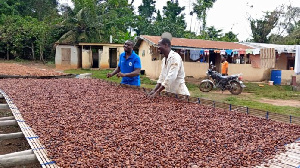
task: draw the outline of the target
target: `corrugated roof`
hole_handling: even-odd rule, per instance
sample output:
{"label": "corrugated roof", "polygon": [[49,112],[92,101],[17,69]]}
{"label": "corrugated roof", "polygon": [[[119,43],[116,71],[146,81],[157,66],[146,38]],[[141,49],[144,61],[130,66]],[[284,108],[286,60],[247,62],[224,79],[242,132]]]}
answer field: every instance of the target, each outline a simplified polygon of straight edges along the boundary
{"label": "corrugated roof", "polygon": [[[178,38],[174,38],[173,36],[171,43],[172,46],[176,46],[187,47],[195,48],[214,49],[252,49],[252,47],[251,47],[237,43],[232,42],[214,41],[198,39],[194,39]],[[155,36],[141,35],[140,38],[149,42],[153,44],[151,45],[158,45],[158,41],[162,38],[159,36]]]}
{"label": "corrugated roof", "polygon": [[255,48],[274,48],[279,54],[282,53],[295,53],[296,51],[296,46],[298,45],[286,45],[272,44],[262,43],[246,42],[242,42],[244,43],[239,43],[241,44],[249,46]]}

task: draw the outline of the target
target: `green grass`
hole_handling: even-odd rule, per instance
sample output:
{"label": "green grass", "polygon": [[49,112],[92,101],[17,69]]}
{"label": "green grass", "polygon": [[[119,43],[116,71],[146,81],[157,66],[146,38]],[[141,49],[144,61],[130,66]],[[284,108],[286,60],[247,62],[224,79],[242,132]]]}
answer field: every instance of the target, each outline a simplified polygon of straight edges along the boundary
{"label": "green grass", "polygon": [[[295,100],[300,100],[300,92],[292,91],[292,86],[282,86],[274,85],[270,86],[266,84],[256,83],[245,83],[246,87],[243,92],[243,93],[239,95],[223,94],[220,92],[207,92],[207,93],[199,91],[198,85],[190,83],[186,83],[187,86],[190,92],[192,97],[198,97],[205,98],[221,102],[223,102],[235,105],[244,106],[251,108],[272,112],[283,114],[296,116],[300,116],[300,108],[293,107],[287,106],[277,106],[265,103],[261,103],[260,100],[262,98],[272,99]],[[68,70],[64,72],[69,73],[77,74],[86,73],[92,73],[92,77],[97,78],[103,79],[119,83],[121,82],[121,78],[114,77],[110,78],[106,78],[106,74],[111,72],[114,70],[86,70],[83,69],[79,70]],[[141,79],[141,87],[150,88],[154,88],[156,84],[156,81],[151,80],[142,74]]]}
{"label": "green grass", "polygon": [[259,86],[259,84],[255,83],[245,83],[246,87],[244,91],[246,92],[255,94],[257,97],[264,98],[276,99],[293,100],[300,100],[300,92],[297,92],[293,91],[291,86],[282,85],[284,86],[278,85],[268,85],[264,84],[263,86]]}
{"label": "green grass", "polygon": [[299,116],[300,116],[300,108],[293,107],[287,106],[275,106],[270,104],[258,102],[259,101],[249,100],[243,99],[232,96],[225,98],[224,101],[226,103],[234,105],[245,106],[247,107],[261,110],[266,111],[282,114],[288,115]]}
{"label": "green grass", "polygon": [[[63,72],[68,73],[77,74],[88,73],[92,73],[92,77],[94,78],[103,79],[110,81],[116,82],[119,83],[121,82],[121,78],[119,78],[115,76],[111,77],[112,78],[107,78],[107,73],[110,73],[114,71],[109,69],[107,70],[96,70],[80,69],[81,70],[76,69],[74,70],[67,70]],[[142,75],[140,76],[141,80],[141,86],[144,87],[148,88],[152,88],[156,85],[156,81],[153,81],[149,79],[149,78],[144,75]]]}

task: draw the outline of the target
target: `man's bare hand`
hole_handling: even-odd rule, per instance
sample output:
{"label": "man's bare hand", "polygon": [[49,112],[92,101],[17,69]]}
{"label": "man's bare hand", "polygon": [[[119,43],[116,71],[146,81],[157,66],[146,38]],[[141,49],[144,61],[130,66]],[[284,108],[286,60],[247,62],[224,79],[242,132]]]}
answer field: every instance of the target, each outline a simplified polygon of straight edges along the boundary
{"label": "man's bare hand", "polygon": [[113,76],[112,73],[107,73],[107,78],[109,78]]}
{"label": "man's bare hand", "polygon": [[126,75],[120,72],[117,74],[117,77],[124,77]]}
{"label": "man's bare hand", "polygon": [[148,97],[151,98],[152,98],[156,97],[159,93],[153,90],[152,91],[148,93]]}

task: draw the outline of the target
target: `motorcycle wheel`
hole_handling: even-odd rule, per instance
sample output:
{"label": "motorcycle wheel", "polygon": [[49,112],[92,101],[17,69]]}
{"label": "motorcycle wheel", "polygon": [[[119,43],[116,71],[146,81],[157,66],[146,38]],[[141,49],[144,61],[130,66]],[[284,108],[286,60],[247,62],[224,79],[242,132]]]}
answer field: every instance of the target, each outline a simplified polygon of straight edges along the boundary
{"label": "motorcycle wheel", "polygon": [[240,84],[240,83],[236,81],[232,81],[230,84],[231,86],[230,90],[231,94],[236,95],[240,94],[241,93],[243,89]]}
{"label": "motorcycle wheel", "polygon": [[201,82],[199,86],[199,89],[203,92],[208,92],[212,90],[213,89],[213,85],[209,82],[205,81],[206,82]]}

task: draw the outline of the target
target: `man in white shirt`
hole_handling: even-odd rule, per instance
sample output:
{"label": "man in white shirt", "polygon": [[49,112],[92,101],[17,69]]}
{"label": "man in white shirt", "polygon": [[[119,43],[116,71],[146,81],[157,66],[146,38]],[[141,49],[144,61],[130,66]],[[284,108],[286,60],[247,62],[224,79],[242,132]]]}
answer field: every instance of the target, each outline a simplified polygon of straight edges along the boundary
{"label": "man in white shirt", "polygon": [[171,44],[170,40],[166,38],[163,38],[159,41],[158,46],[158,51],[160,51],[160,54],[164,54],[164,58],[162,60],[162,69],[158,80],[156,86],[149,94],[152,97],[154,97],[160,93],[164,89],[168,92],[189,96],[190,94],[185,84],[185,75],[182,58],[179,54],[171,50]]}

